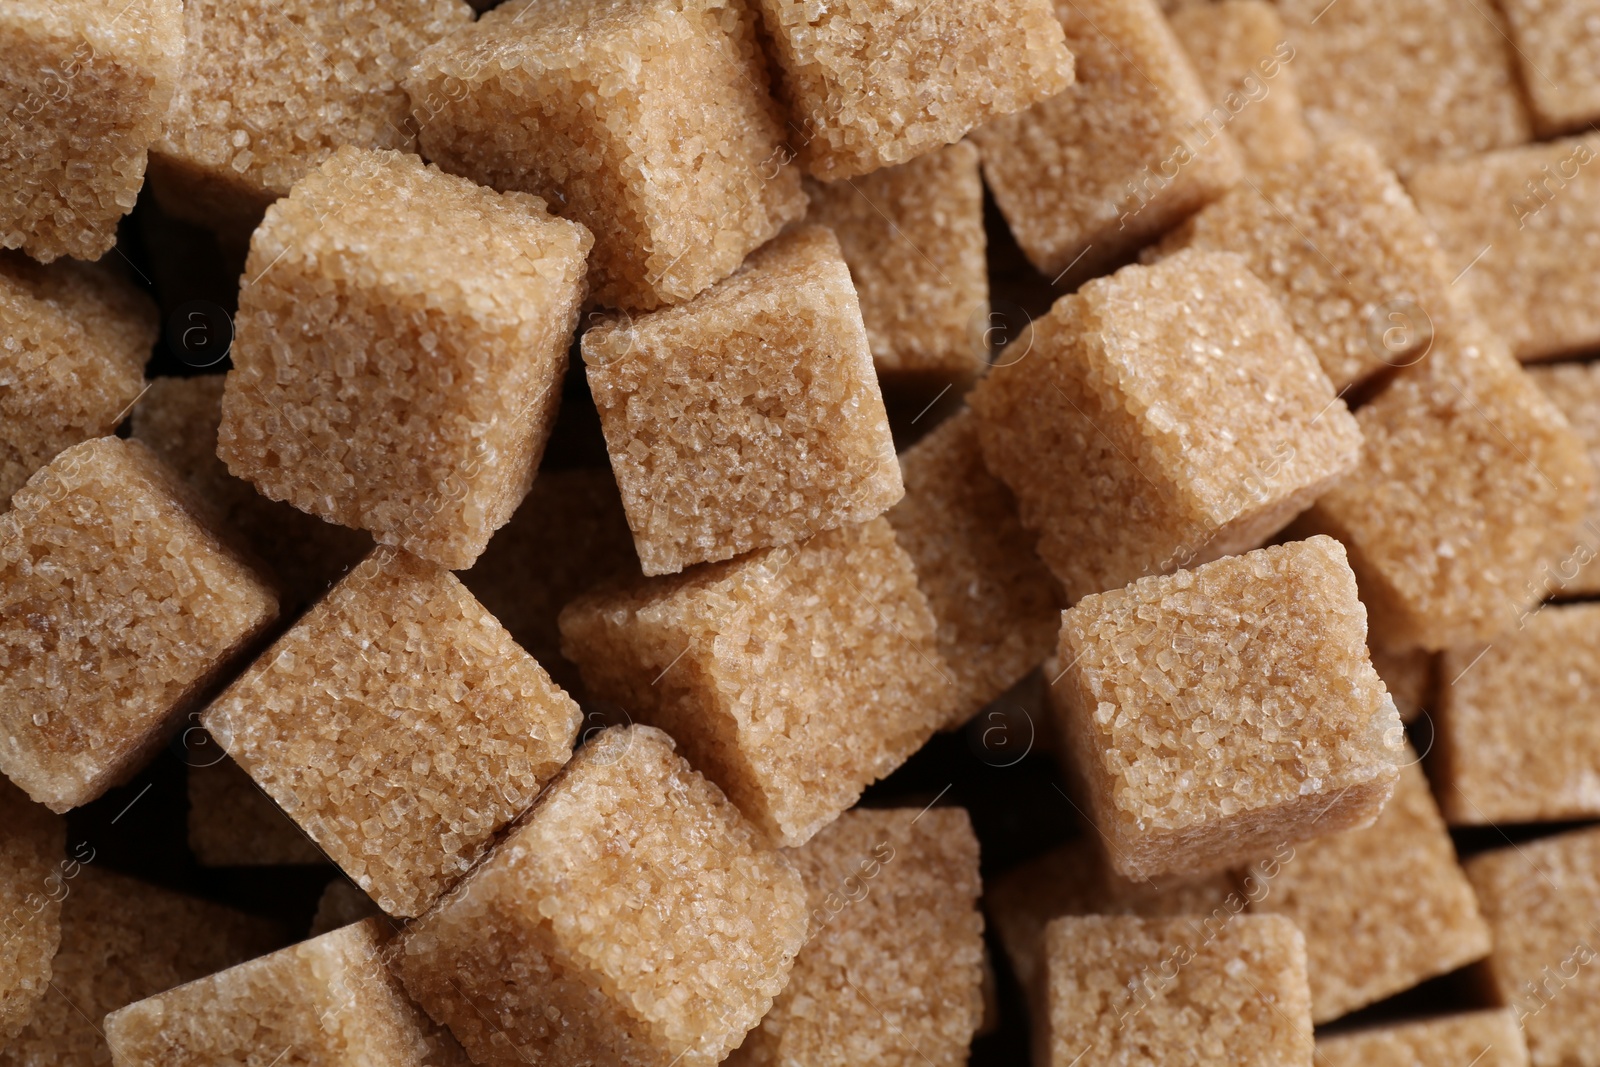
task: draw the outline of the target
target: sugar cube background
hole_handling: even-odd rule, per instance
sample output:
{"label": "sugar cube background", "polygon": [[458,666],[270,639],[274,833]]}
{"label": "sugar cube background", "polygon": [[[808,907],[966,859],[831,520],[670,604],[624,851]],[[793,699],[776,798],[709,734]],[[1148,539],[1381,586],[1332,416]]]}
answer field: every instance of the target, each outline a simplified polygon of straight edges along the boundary
{"label": "sugar cube background", "polygon": [[49,991],[52,963],[61,939],[61,885],[68,868],[64,822],[7,782],[0,779],[0,1040],[13,1040],[32,1015],[40,999]]}
{"label": "sugar cube background", "polygon": [[345,877],[336,877],[326,885],[318,900],[308,936],[315,937],[367,919],[382,916],[382,911],[368,896]]}
{"label": "sugar cube background", "polygon": [[1515,53],[1535,130],[1544,137],[1573,131],[1600,117],[1600,80],[1596,74],[1600,56],[1592,21],[1598,11],[1592,0],[1504,0],[1500,6]]}
{"label": "sugar cube background", "polygon": [[187,843],[201,866],[264,866],[326,863],[326,857],[306,835],[234,761],[220,754],[212,764],[210,752],[221,752],[206,745],[207,756],[187,767]]}
{"label": "sugar cube background", "polygon": [[1317,1067],[1411,1067],[1418,1063],[1471,1063],[1484,1067],[1528,1067],[1529,1055],[1514,1013],[1506,1009],[1494,1009],[1443,1016],[1435,1019],[1391,1024],[1322,1038],[1316,1042]]}
{"label": "sugar cube background", "polygon": [[[1581,440],[1592,467],[1600,472],[1600,364],[1563,363],[1528,368],[1530,378],[1562,413],[1568,424]],[[1544,593],[1573,597],[1600,594],[1600,569],[1591,565],[1600,553],[1600,501],[1591,496],[1589,510],[1569,543],[1558,556],[1547,561],[1535,585]]]}

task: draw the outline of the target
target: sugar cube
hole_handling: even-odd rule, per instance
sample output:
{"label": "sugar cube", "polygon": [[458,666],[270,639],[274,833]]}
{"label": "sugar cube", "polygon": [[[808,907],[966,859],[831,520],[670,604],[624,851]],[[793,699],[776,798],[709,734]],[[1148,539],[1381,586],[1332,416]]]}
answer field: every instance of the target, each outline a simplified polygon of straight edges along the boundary
{"label": "sugar cube", "polygon": [[1397,712],[1367,658],[1364,611],[1342,547],[1329,537],[1316,537],[1233,557],[1080,600],[1064,614],[1059,656],[1066,666],[1060,727],[1075,770],[1085,784],[1091,818],[1107,841],[1113,868],[1128,878],[1204,873],[1236,865],[1277,846],[1371,824],[1393,792],[1404,742]]}
{"label": "sugar cube", "polygon": [[[324,855],[235,762],[224,756],[213,762],[194,762],[187,770],[187,839],[191,850],[200,866],[263,866],[325,863]],[[200,746],[210,760],[210,746]]]}
{"label": "sugar cube", "polygon": [[820,531],[876,517],[903,496],[903,486],[854,288],[836,238],[822,226],[796,229],[753,255],[739,271],[686,304],[609,322],[585,332],[581,351],[644,574],[657,575],[767,547],[789,544]]}
{"label": "sugar cube", "polygon": [[[1583,444],[1592,467],[1600,471],[1600,364],[1583,363],[1529,367],[1529,376],[1560,411]],[[1558,555],[1548,560],[1536,584],[1538,595],[1589,596],[1600,594],[1600,568],[1591,565],[1600,553],[1600,498],[1590,498],[1590,508],[1575,534]]]}
{"label": "sugar cube", "polygon": [[133,774],[167,740],[185,708],[277,615],[277,594],[201,517],[206,511],[143,445],[105,436],[68,448],[27,481],[0,522],[0,769],[35,800],[60,813],[86,803]]}
{"label": "sugar cube", "polygon": [[40,999],[46,994],[61,933],[60,921],[64,876],[71,868],[66,857],[64,822],[30,800],[11,784],[0,777],[0,1041],[11,1041],[30,1019]]}
{"label": "sugar cube", "polygon": [[1424,1020],[1381,1025],[1318,1039],[1316,1043],[1316,1067],[1415,1067],[1419,1065],[1472,1065],[1476,1067],[1529,1067],[1529,1054],[1514,1012],[1506,1009],[1491,1009],[1440,1016]]}
{"label": "sugar cube", "polygon": [[880,519],[819,534],[797,546],[762,551],[667,578],[603,587],[571,603],[560,618],[565,655],[579,665],[590,694],[620,704],[630,715],[666,730],[682,745],[691,764],[717,784],[752,822],[779,844],[798,846],[854,804],[864,787],[898,767],[951,716],[958,691],[936,644],[936,624],[908,557],[887,521]]}
{"label": "sugar cube", "polygon": [[763,1016],[784,986],[806,933],[806,889],[789,862],[767,847],[721,793],[674,752],[672,739],[651,727],[610,728],[588,741],[528,815],[482,864],[401,936],[394,964],[408,991],[485,1067],[511,1067],[530,1062],[605,1062],[702,1067],[719,1062]]}
{"label": "sugar cube", "polygon": [[1424,649],[1388,650],[1381,647],[1372,647],[1369,642],[1369,651],[1373,666],[1395,703],[1402,722],[1409,724],[1435,705],[1437,655]]}
{"label": "sugar cube", "polygon": [[202,720],[220,744],[338,865],[391,915],[418,916],[486,853],[496,834],[521,813],[567,760],[582,713],[450,572],[396,549],[380,548],[346,577],[213,703]]}
{"label": "sugar cube", "polygon": [[1594,21],[1600,12],[1594,0],[1504,0],[1500,6],[1515,51],[1535,130],[1544,138],[1584,128],[1600,117],[1600,41],[1594,33]]}
{"label": "sugar cube", "polygon": [[1023,524],[1040,534],[1039,553],[1074,600],[1156,574],[1252,548],[1276,532],[1357,462],[1361,438],[1354,421],[1274,297],[1236,255],[1184,251],[1151,267],[1131,265],[1062,299],[1015,344],[1027,346],[1027,356],[998,366],[969,394],[987,466],[1017,494]]}
{"label": "sugar cube", "polygon": [[340,148],[271,209],[251,240],[216,450],[231,471],[266,494],[333,522],[370,531],[380,543],[393,544],[454,569],[470,568],[495,530],[506,522],[530,485],[553,420],[580,301],[589,235],[581,226],[547,215],[543,201],[524,194],[499,194],[425,165],[416,156]]}

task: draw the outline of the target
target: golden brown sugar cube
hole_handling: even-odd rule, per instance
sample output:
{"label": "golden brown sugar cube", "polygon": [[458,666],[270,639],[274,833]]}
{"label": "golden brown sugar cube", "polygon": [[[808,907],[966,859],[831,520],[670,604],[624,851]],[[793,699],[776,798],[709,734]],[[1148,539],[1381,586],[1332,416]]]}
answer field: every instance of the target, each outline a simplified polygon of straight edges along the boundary
{"label": "golden brown sugar cube", "polygon": [[1367,137],[1403,177],[1422,164],[1461,157],[1530,140],[1529,122],[1518,88],[1512,49],[1495,6],[1469,0],[1342,0],[1330,6],[1325,0],[1279,0],[1277,7],[1297,56],[1293,63],[1299,90],[1314,130],[1347,129]]}
{"label": "golden brown sugar cube", "polygon": [[1374,668],[1394,701],[1402,722],[1408,724],[1435,707],[1437,655],[1424,649],[1410,649],[1396,652],[1369,645],[1369,651]]}
{"label": "golden brown sugar cube", "polygon": [[112,433],[144,387],[143,368],[158,334],[157,310],[147,297],[103,268],[65,262],[43,267],[16,253],[0,252],[0,387],[0,510],[31,474],[68,446]]}
{"label": "golden brown sugar cube", "polygon": [[[335,0],[187,0],[182,7],[187,46],[176,92],[160,138],[151,147],[150,185],[161,207],[175,217],[210,227],[231,238],[247,238],[268,206],[341,146],[416,152],[416,128],[402,78],[423,49],[473,20],[473,11],[461,0],[388,0],[352,8]],[[293,27],[291,32],[263,33],[266,26]]]}
{"label": "golden brown sugar cube", "polygon": [[908,556],[885,519],[818,534],[800,545],[758,552],[672,577],[603,587],[571,603],[560,615],[564,654],[579,665],[590,695],[619,704],[633,718],[663,728],[681,744],[691,764],[718,785],[751,821],[779,845],[799,846],[856,802],[865,787],[898,767],[950,718],[958,693],[936,644],[936,624]]}
{"label": "golden brown sugar cube", "polygon": [[187,771],[187,838],[191,852],[200,866],[260,866],[322,864],[326,857],[236,763],[224,756],[212,756],[216,749],[209,745],[201,747],[206,762],[191,763]]}
{"label": "golden brown sugar cube", "polygon": [[1045,1022],[1039,1029],[1035,1061],[1054,1067],[1106,1067],[1134,1063],[1181,1063],[1205,1067],[1312,1067],[1313,1043],[1304,940],[1291,921],[1277,916],[1239,916],[1209,935],[1197,932],[1189,919],[1153,919],[1119,916],[1060,917],[1046,928],[1043,973]]}
{"label": "golden brown sugar cube", "polygon": [[1591,299],[1600,270],[1600,135],[1508,149],[1418,169],[1408,184],[1421,212],[1436,231],[1452,275],[1458,274],[1463,296],[1522,361],[1586,352],[1600,344],[1600,316]]}
{"label": "golden brown sugar cube", "polygon": [[821,8],[795,0],[757,0],[777,70],[777,92],[788,108],[788,139],[809,174],[826,181],[845,180],[904,163],[959,139],[971,129],[1059,94],[1073,83],[1073,59],[1049,0],[953,0]]}
{"label": "golden brown sugar cube", "polygon": [[1058,586],[1035,552],[1035,538],[1022,527],[1011,492],[985,469],[972,413],[964,409],[935,429],[900,457],[907,496],[886,514],[898,542],[914,562],[918,581],[936,619],[938,646],[958,690],[958,702],[947,727],[960,725],[1023,678],[1053,652],[1062,598]]}
{"label": "golden brown sugar cube", "polygon": [[11,1041],[28,1022],[41,998],[47,994],[55,955],[61,938],[60,914],[66,872],[73,870],[65,851],[65,828],[62,819],[31,801],[7,781],[0,778],[0,1041]]}
{"label": "golden brown sugar cube", "polygon": [[1547,137],[1580,129],[1600,118],[1600,39],[1593,28],[1600,9],[1593,0],[1503,0],[1501,7],[1516,55],[1534,126],[1539,135]]}
{"label": "golden brown sugar cube", "polygon": [[584,284],[584,261],[592,239],[582,226],[548,215],[543,202],[525,194],[499,194],[425,165],[416,156],[341,148],[274,206],[253,236],[241,296],[216,452],[233,472],[270,497],[455,569],[470,568],[496,529],[506,523],[531,484],[554,418]]}
{"label": "golden brown sugar cube", "polygon": [[1190,62],[1154,0],[1062,0],[1055,8],[1076,63],[1076,81],[1069,89],[1022,112],[991,121],[971,134],[983,157],[984,175],[1008,226],[1030,262],[1047,277],[1057,278],[1072,267],[1114,262],[1161,233],[1232,186],[1242,176],[1238,154],[1219,125]]}
{"label": "golden brown sugar cube", "polygon": [[1238,253],[1282,302],[1298,334],[1310,345],[1336,390],[1390,368],[1409,366],[1424,358],[1435,332],[1443,332],[1453,318],[1443,261],[1431,230],[1396,178],[1368,143],[1348,136],[1323,143],[1306,159],[1265,170],[1195,215],[1162,243],[1165,250],[1184,247]]}
{"label": "golden brown sugar cube", "polygon": [[1216,871],[1292,843],[1372,824],[1394,789],[1404,742],[1398,715],[1367,655],[1366,615],[1342,547],[1329,537],[1266,548],[1080,600],[1064,614],[1058,657],[1066,666],[1060,727],[1075,771],[1085,784],[1090,816],[1105,839],[1114,870],[1131,878]]}
{"label": "golden brown sugar cube", "polygon": [[740,271],[684,305],[608,322],[584,333],[581,352],[644,574],[673,574],[694,563],[724,560],[751,550],[794,543],[816,532],[877,517],[904,495],[900,471],[854,288],[837,240],[827,228],[803,226],[751,256]]}
{"label": "golden brown sugar cube", "polygon": [[1060,300],[1019,339],[1026,357],[1000,364],[969,394],[987,466],[1017,494],[1023,524],[1040,534],[1038,552],[1074,600],[1156,574],[1252,548],[1273,535],[1356,463],[1362,442],[1354,421],[1268,288],[1249,273],[1238,256],[1184,251],[1151,267],[1131,265]]}
{"label": "golden brown sugar cube", "polygon": [[601,1062],[634,1065],[703,1067],[719,1062],[763,1016],[784,986],[807,931],[806,888],[787,860],[767,846],[720,792],[675,753],[672,739],[652,727],[608,728],[586,743],[530,812],[479,867],[402,935],[393,964],[409,992],[485,1067],[510,1067],[531,1062]]}
{"label": "golden brown sugar cube", "polygon": [[963,1067],[983,1014],[983,921],[979,908],[979,845],[966,812],[960,808],[849,810],[805,845],[787,853],[805,883],[811,920],[810,938],[797,957],[787,985],[759,1025],[725,1062],[735,1067],[798,1064],[814,1067],[851,1067],[867,1063],[889,1067]]}
{"label": "golden brown sugar cube", "polygon": [[0,1067],[66,1066],[109,1067],[115,1062],[101,1025],[105,1015],[128,1004],[275,949],[285,942],[278,925],[224,906],[175,893],[100,868],[92,845],[74,844],[61,870],[66,893],[61,904],[61,943],[53,963],[51,986],[20,1036],[0,1050]]}
{"label": "golden brown sugar cube", "polygon": [[221,1063],[251,1063],[280,1049],[292,1051],[294,1064],[372,1063],[404,1067],[424,1067],[431,1051],[428,1023],[385,966],[383,957],[384,929],[381,919],[367,919],[138,1001],[110,1013],[105,1020],[106,1039],[112,1048],[115,1067],[206,1067]]}
{"label": "golden brown sugar cube", "polygon": [[1436,1017],[1420,1021],[1385,1024],[1317,1039],[1315,1067],[1460,1067],[1471,1063],[1472,1067],[1529,1067],[1529,1054],[1514,1013],[1506,1009],[1491,1009]]}
{"label": "golden brown sugar cube", "polygon": [[148,147],[160,133],[163,117],[174,94],[184,50],[182,0],[9,0],[0,12],[0,111],[7,115],[0,141],[0,248],[19,248],[46,264],[62,256],[96,260],[113,247],[119,220],[133,208],[145,174]]}
{"label": "golden brown sugar cube", "polygon": [[854,180],[806,183],[811,203],[806,222],[829,226],[837,236],[859,298],[861,313],[877,372],[883,378],[962,381],[981,373],[987,353],[982,336],[989,300],[981,179],[976,148],[964,141]]}
{"label": "golden brown sugar cube", "polygon": [[[1600,363],[1584,363],[1529,367],[1527,374],[1560,411],[1582,442],[1592,467],[1600,471]],[[1547,561],[1535,585],[1540,600],[1553,595],[1571,597],[1600,595],[1600,568],[1591,565],[1600,553],[1600,497],[1591,497],[1589,510],[1575,533],[1557,556]]]}
{"label": "golden brown sugar cube", "polygon": [[1392,798],[1372,826],[1300,843],[1288,855],[1251,867],[1260,889],[1250,900],[1253,914],[1280,914],[1294,921],[1306,938],[1314,1021],[1320,1025],[1486,956],[1490,948],[1490,935],[1414,751],[1408,753]]}
{"label": "golden brown sugar cube", "polygon": [[395,549],[379,548],[344,579],[211,705],[202,721],[227,752],[324,852],[391,915],[417,916],[486,853],[497,833],[524,811],[567,760],[581,720],[579,708],[448,571]]}
{"label": "golden brown sugar cube", "polygon": [[749,253],[807,210],[798,170],[790,166],[779,110],[767,91],[770,77],[760,50],[754,8],[721,0],[509,0],[424,52],[406,80],[423,154],[446,170],[498,189],[517,189],[539,195],[595,234],[590,278],[595,298],[606,306],[646,309],[683,302],[734,271]]}
{"label": "golden brown sugar cube", "polygon": [[1600,661],[1593,650],[1600,645],[1600,603],[1533,608],[1519,625],[1485,645],[1469,645],[1447,651],[1441,658],[1440,704],[1435,725],[1442,808],[1452,825],[1487,825],[1600,817],[1600,728],[1591,712],[1600,682]]}
{"label": "golden brown sugar cube", "polygon": [[38,802],[60,813],[86,803],[136,772],[168,738],[188,704],[278,615],[274,589],[203,520],[204,511],[187,488],[142,445],[106,436],[68,448],[28,481],[0,521],[0,770]]}
{"label": "golden brown sugar cube", "polygon": [[1434,650],[1488,640],[1515,626],[1526,609],[1540,598],[1534,582],[1548,563],[1570,552],[1595,478],[1580,439],[1494,336],[1471,324],[1463,331],[1440,331],[1424,361],[1402,370],[1394,382],[1356,413],[1364,441],[1359,467],[1321,497],[1295,530],[1330,533],[1346,545],[1369,612],[1374,642],[1390,649],[1418,647]]}
{"label": "golden brown sugar cube", "polygon": [[318,901],[308,936],[313,938],[369,918],[382,918],[383,912],[365,893],[344,877],[336,877],[325,888]]}
{"label": "golden brown sugar cube", "polygon": [[1469,859],[1465,867],[1493,933],[1494,947],[1485,968],[1494,995],[1517,1014],[1534,1067],[1593,1067],[1600,1062],[1600,1048],[1593,1039],[1600,1022],[1600,969],[1594,965],[1597,959],[1595,917],[1600,910],[1600,830],[1589,828],[1485,853]]}
{"label": "golden brown sugar cube", "polygon": [[[1212,114],[1222,123],[1249,171],[1263,171],[1307,157],[1313,146],[1303,115],[1293,69],[1294,50],[1275,6],[1265,0],[1223,0],[1217,3],[1189,3],[1170,14],[1171,27],[1193,63],[1208,98],[1214,103]],[[1215,111],[1220,106],[1226,119]]]}

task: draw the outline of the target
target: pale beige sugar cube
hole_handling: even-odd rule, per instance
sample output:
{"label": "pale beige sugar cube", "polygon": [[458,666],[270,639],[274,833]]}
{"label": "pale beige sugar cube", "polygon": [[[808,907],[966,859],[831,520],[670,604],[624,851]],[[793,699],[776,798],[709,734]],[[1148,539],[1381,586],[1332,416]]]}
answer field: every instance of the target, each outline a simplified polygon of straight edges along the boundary
{"label": "pale beige sugar cube", "polygon": [[979,845],[966,812],[959,808],[850,810],[802,847],[787,853],[806,884],[812,934],[796,959],[787,985],[761,1023],[725,1062],[736,1067],[787,1064],[827,1067],[871,1064],[883,1067],[963,1067],[983,1014],[983,920],[977,906]]}
{"label": "pale beige sugar cube", "polygon": [[1055,1067],[1107,1067],[1136,1063],[1179,1063],[1201,1067],[1312,1067],[1313,1045],[1304,939],[1291,922],[1278,916],[1240,916],[1209,934],[1198,933],[1188,919],[1087,916],[1058,918],[1046,928],[1042,979],[1045,1020],[1038,1028],[1035,1062]]}
{"label": "pale beige sugar cube", "polygon": [[962,409],[901,456],[907,496],[886,514],[898,541],[914,562],[919,586],[926,595],[936,620],[938,645],[959,692],[949,727],[960,725],[1038,666],[1052,651],[1059,628],[1059,610],[1063,599],[1055,580],[1035,554],[1035,538],[1022,527],[1010,491],[984,468],[974,416]]}
{"label": "pale beige sugar cube", "polygon": [[278,614],[274,589],[203,520],[205,511],[182,483],[140,444],[105,436],[68,448],[29,480],[0,519],[0,763],[0,769],[37,801],[60,813],[88,802],[136,772],[166,742],[187,707]]}
{"label": "pale beige sugar cube", "polygon": [[1433,650],[1490,639],[1513,626],[1540,595],[1533,584],[1544,566],[1572,549],[1575,528],[1585,511],[1594,476],[1579,438],[1493,335],[1470,323],[1463,331],[1437,333],[1427,359],[1401,371],[1393,383],[1356,413],[1364,441],[1359,467],[1319,499],[1295,529],[1330,533],[1345,544],[1370,614],[1374,642],[1392,649],[1421,647]]}
{"label": "pale beige sugar cube", "polygon": [[1311,347],[1337,390],[1390,368],[1408,366],[1424,358],[1434,334],[1445,330],[1456,316],[1448,294],[1449,282],[1434,235],[1397,179],[1367,142],[1346,135],[1323,142],[1305,159],[1266,169],[1195,215],[1163,242],[1162,251],[1185,247],[1237,253],[1283,302],[1296,331]]}
{"label": "pale beige sugar cube", "polygon": [[1440,701],[1435,723],[1441,806],[1452,825],[1495,825],[1505,823],[1554,821],[1600,816],[1600,727],[1591,713],[1600,689],[1600,603],[1533,608],[1514,628],[1485,645],[1466,645],[1442,655]]}
{"label": "pale beige sugar cube", "polygon": [[719,1062],[763,1016],[784,986],[807,930],[805,885],[786,859],[768,847],[719,791],[676,754],[670,737],[648,726],[607,729],[586,743],[530,812],[483,863],[400,937],[393,965],[411,994],[485,1067],[508,1067],[533,1062],[703,1067]]}
{"label": "pale beige sugar cube", "polygon": [[1372,824],[1394,788],[1404,741],[1396,710],[1367,657],[1366,615],[1342,547],[1331,538],[1319,537],[1255,551],[1082,599],[1064,614],[1059,656],[1066,665],[1060,727],[1075,771],[1086,786],[1090,817],[1106,839],[1113,869],[1134,878],[1221,870],[1275,847]]}
{"label": "pale beige sugar cube", "polygon": [[921,381],[960,382],[980,374],[987,354],[983,334],[989,299],[981,179],[976,148],[964,141],[854,180],[806,183],[811,202],[806,222],[829,226],[836,233],[856,290],[874,361],[880,377]]}
{"label": "pale beige sugar cube", "polygon": [[876,517],[901,498],[904,489],[854,287],[836,238],[824,227],[801,227],[751,256],[742,269],[686,304],[605,323],[584,333],[581,352],[644,574],[674,573],[694,563],[725,560],[750,550],[793,543],[817,532]]}
{"label": "pale beige sugar cube", "polygon": [[1414,752],[1409,750],[1392,798],[1372,826],[1297,844],[1288,855],[1252,869],[1263,890],[1251,903],[1252,913],[1282,915],[1294,921],[1306,938],[1314,1022],[1325,1023],[1488,955],[1491,937]]}
{"label": "pale beige sugar cube", "polygon": [[523,811],[567,760],[582,717],[578,707],[448,571],[397,550],[381,548],[360,564],[212,704],[202,720],[223,747],[334,862],[391,915],[418,915],[486,853],[496,835]]}
{"label": "pale beige sugar cube", "polygon": [[1188,58],[1154,0],[1062,0],[1055,8],[1076,63],[1076,82],[1071,88],[1022,112],[991,121],[973,131],[991,192],[1013,235],[1033,265],[1051,279],[1073,267],[1116,262],[1228,189],[1242,176],[1238,153],[1218,124]]}
{"label": "pale beige sugar cube", "polygon": [[64,821],[33,802],[8,782],[0,778],[0,1042],[14,1039],[31,1017],[40,999],[46,994],[61,933],[60,913],[65,875],[75,870],[66,856]]}
{"label": "pale beige sugar cube", "polygon": [[1591,298],[1600,272],[1600,133],[1584,137],[1509,149],[1418,169],[1408,183],[1422,213],[1435,230],[1452,274],[1458,273],[1462,294],[1520,359],[1532,360],[1585,352],[1600,344],[1600,317]]}
{"label": "pale beige sugar cube", "polygon": [[182,9],[187,44],[181,73],[161,137],[151,147],[150,183],[161,207],[175,217],[208,226],[231,238],[246,239],[268,206],[341,146],[416,152],[416,126],[402,79],[423,49],[473,21],[473,11],[461,0],[187,0]]}
{"label": "pale beige sugar cube", "polygon": [[29,476],[66,447],[112,432],[144,387],[143,368],[158,334],[157,310],[149,299],[106,269],[67,262],[42,267],[17,253],[0,252],[0,427],[0,509]]}
{"label": "pale beige sugar cube", "polygon": [[570,603],[560,618],[565,656],[579,665],[590,695],[619,704],[634,718],[661,727],[679,741],[691,763],[719,786],[750,820],[780,845],[800,845],[854,804],[866,786],[897,768],[950,718],[959,693],[938,649],[934,616],[889,522],[880,519],[816,535],[800,545],[758,552],[673,577],[605,586]]}
{"label": "pale beige sugar cube", "polygon": [[174,94],[184,50],[182,0],[9,0],[0,11],[0,122],[0,248],[20,248],[46,264],[62,256],[96,260],[115,244],[118,221],[134,207],[145,173],[148,147],[161,131],[162,119]]}
{"label": "pale beige sugar cube", "polygon": [[1330,6],[1325,0],[1278,0],[1277,7],[1297,54],[1294,63],[1299,91],[1314,128],[1347,128],[1372,140],[1388,163],[1405,177],[1419,166],[1437,160],[1460,158],[1530,139],[1529,121],[1519,93],[1512,49],[1496,6],[1473,0],[1344,0]]}
{"label": "pale beige sugar cube", "polygon": [[336,877],[324,890],[318,901],[308,936],[315,937],[369,918],[382,918],[383,912],[365,893],[344,877]]}
{"label": "pale beige sugar cube", "polygon": [[1368,646],[1374,668],[1394,701],[1402,722],[1410,723],[1425,712],[1435,708],[1437,655],[1424,649],[1413,649],[1394,651]]}
{"label": "pale beige sugar cube", "polygon": [[1275,6],[1265,0],[1223,0],[1217,3],[1188,3],[1170,14],[1172,29],[1192,61],[1208,98],[1228,115],[1225,127],[1247,168],[1258,172],[1303,159],[1312,152],[1312,140],[1303,115],[1293,67],[1295,53]]}
{"label": "pale beige sugar cube", "polygon": [[595,234],[590,277],[596,300],[611,307],[648,308],[683,302],[735,270],[747,254],[806,212],[806,199],[783,138],[782,119],[768,92],[770,78],[758,42],[755,9],[728,0],[509,0],[424,52],[406,80],[424,154],[443,168],[497,189],[518,189],[540,195]]}
{"label": "pale beige sugar cube", "polygon": [[1361,438],[1354,421],[1268,288],[1249,273],[1239,256],[1184,251],[1151,267],[1131,265],[1062,299],[1015,344],[1026,346],[1027,357],[1000,364],[969,394],[987,466],[1017,494],[1023,524],[1040,534],[1038,552],[1075,600],[1134,580],[1255,547],[1280,529],[1357,462]]}
{"label": "pale beige sugar cube", "polygon": [[251,240],[216,450],[230,470],[266,495],[452,568],[471,567],[495,530],[507,521],[531,484],[556,411],[584,284],[584,260],[592,239],[582,226],[548,215],[543,202],[525,194],[499,194],[426,165],[413,155],[340,148],[271,209]]}
{"label": "pale beige sugar cube", "polygon": [[[192,763],[187,770],[187,839],[191,851],[200,866],[262,866],[325,863],[324,855],[234,761],[221,756],[213,763]],[[215,751],[209,744],[200,750],[208,753]]]}
{"label": "pale beige sugar cube", "polygon": [[1529,1067],[1529,1054],[1515,1014],[1508,1009],[1490,1009],[1440,1016],[1420,1021],[1385,1024],[1317,1039],[1315,1067],[1464,1067]]}
{"label": "pale beige sugar cube", "polygon": [[[1592,466],[1600,471],[1600,363],[1585,363],[1529,367],[1529,376],[1566,418],[1569,425],[1582,441]],[[1535,584],[1539,595],[1590,596],[1600,594],[1600,568],[1591,565],[1600,553],[1600,497],[1591,496],[1589,510],[1575,533],[1557,556],[1549,560]]]}
{"label": "pale beige sugar cube", "polygon": [[906,0],[823,8],[796,0],[758,0],[777,70],[777,92],[788,108],[789,140],[809,174],[827,181],[849,179],[908,161],[960,139],[969,129],[1060,94],[1072,84],[1074,63],[1049,0]]}
{"label": "pale beige sugar cube", "polygon": [[1600,119],[1600,38],[1595,29],[1600,12],[1595,0],[1505,0],[1500,4],[1514,48],[1535,129],[1544,137],[1574,131]]}
{"label": "pale beige sugar cube", "polygon": [[1465,866],[1493,934],[1494,947],[1485,968],[1493,995],[1516,1012],[1535,1067],[1593,1067],[1600,1062],[1600,1048],[1593,1039],[1600,1022],[1600,974],[1595,917],[1600,910],[1600,829],[1588,828],[1474,856]]}

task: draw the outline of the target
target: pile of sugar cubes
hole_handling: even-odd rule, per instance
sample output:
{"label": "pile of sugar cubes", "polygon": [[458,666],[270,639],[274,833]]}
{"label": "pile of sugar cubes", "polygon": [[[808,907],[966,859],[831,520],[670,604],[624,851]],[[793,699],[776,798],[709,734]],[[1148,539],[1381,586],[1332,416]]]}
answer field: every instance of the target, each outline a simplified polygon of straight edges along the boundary
{"label": "pile of sugar cubes", "polygon": [[1600,361],[1600,0],[0,0],[0,1067],[983,1067],[1600,1067]]}

